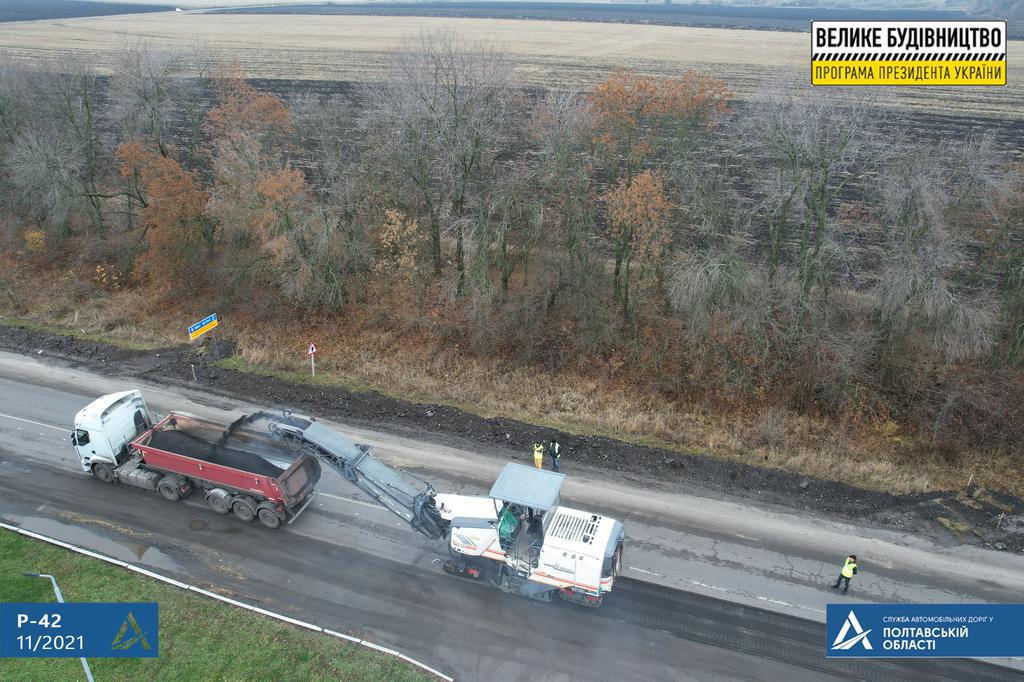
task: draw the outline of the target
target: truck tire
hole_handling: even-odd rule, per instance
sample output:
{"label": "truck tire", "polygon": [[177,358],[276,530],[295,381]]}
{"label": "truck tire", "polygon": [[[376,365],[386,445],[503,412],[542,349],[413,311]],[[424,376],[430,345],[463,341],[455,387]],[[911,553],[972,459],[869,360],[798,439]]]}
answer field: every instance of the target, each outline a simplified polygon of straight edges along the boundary
{"label": "truck tire", "polygon": [[181,496],[178,486],[172,481],[165,478],[158,483],[157,490],[163,498],[169,501],[178,501],[181,497]]}
{"label": "truck tire", "polygon": [[282,519],[276,511],[268,507],[260,507],[257,511],[257,515],[260,522],[265,526],[272,529],[276,529],[281,525]]}
{"label": "truck tire", "polygon": [[249,522],[256,518],[256,506],[253,500],[247,497],[241,497],[234,502],[232,509],[236,517],[245,522]]}
{"label": "truck tire", "polygon": [[231,495],[222,489],[216,488],[207,492],[206,501],[209,507],[218,514],[226,514],[230,511],[232,506],[231,501]]}
{"label": "truck tire", "polygon": [[92,472],[95,477],[101,481],[107,483],[112,483],[115,479],[114,470],[109,464],[97,464],[92,467]]}

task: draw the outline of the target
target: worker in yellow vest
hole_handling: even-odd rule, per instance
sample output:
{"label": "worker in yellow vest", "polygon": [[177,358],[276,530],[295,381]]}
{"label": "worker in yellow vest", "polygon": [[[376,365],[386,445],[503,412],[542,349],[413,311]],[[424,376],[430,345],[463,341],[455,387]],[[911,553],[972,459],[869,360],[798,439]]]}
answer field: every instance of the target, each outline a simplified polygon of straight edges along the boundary
{"label": "worker in yellow vest", "polygon": [[858,572],[856,560],[856,555],[851,554],[847,558],[838,578],[836,582],[831,588],[838,589],[842,581],[846,581],[842,590],[842,594],[846,594],[849,588],[851,578]]}
{"label": "worker in yellow vest", "polygon": [[544,448],[543,444],[539,443],[533,443],[533,452],[534,460],[536,468],[543,469]]}
{"label": "worker in yellow vest", "polygon": [[550,455],[552,467],[552,471],[559,473],[560,469],[561,447],[559,442],[554,438],[549,441],[547,448],[549,456]]}

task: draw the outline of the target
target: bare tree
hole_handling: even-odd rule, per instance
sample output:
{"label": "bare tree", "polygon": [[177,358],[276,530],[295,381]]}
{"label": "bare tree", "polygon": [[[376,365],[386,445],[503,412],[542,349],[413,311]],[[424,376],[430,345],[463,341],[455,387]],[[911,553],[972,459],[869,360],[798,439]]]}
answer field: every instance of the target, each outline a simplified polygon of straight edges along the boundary
{"label": "bare tree", "polygon": [[[980,138],[937,146],[903,145],[879,179],[880,206],[887,242],[883,269],[876,290],[883,329],[890,340],[921,333],[950,363],[977,356],[989,348],[993,342],[994,316],[991,304],[982,292],[972,293],[962,285],[964,271],[972,266],[965,249],[970,228],[961,209],[971,192],[961,191],[960,182],[968,182],[977,190],[985,175],[978,164],[991,164],[992,150]],[[949,221],[955,213],[960,220]]]}
{"label": "bare tree", "polygon": [[442,230],[454,232],[458,293],[462,293],[465,284],[467,226],[473,223],[475,212],[481,210],[482,193],[495,168],[499,155],[507,149],[514,92],[511,65],[506,55],[486,46],[463,47],[452,34],[423,35],[416,43],[407,46],[394,57],[385,81],[368,87],[366,95],[382,157],[390,166],[389,170],[398,186],[409,188],[403,195],[417,199],[417,205],[402,206],[404,213],[421,217],[427,227],[435,273],[442,268],[441,242]]}
{"label": "bare tree", "polygon": [[289,230],[277,270],[283,295],[306,309],[324,311],[336,311],[348,301],[350,276],[360,269],[365,257],[362,251],[362,244],[354,240],[348,225],[328,209],[318,206],[302,213],[293,230]]}
{"label": "bare tree", "polygon": [[11,62],[0,63],[0,154],[12,144],[31,116],[30,88],[30,80],[31,76],[27,69]]}
{"label": "bare tree", "polygon": [[181,56],[170,51],[157,51],[145,44],[127,44],[123,48],[116,63],[109,90],[112,114],[122,127],[125,138],[130,139],[145,137],[151,139],[163,157],[169,156],[170,137],[173,127],[173,119],[177,111],[181,97],[180,86]]}
{"label": "bare tree", "polygon": [[530,126],[539,146],[538,183],[544,189],[544,212],[540,236],[541,244],[550,244],[552,248],[541,250],[554,256],[557,280],[546,301],[546,308],[553,309],[560,295],[564,298],[563,313],[576,324],[580,348],[593,350],[608,343],[613,334],[602,296],[605,282],[603,263],[594,253],[598,201],[590,153],[593,112],[586,98],[580,92],[548,92],[535,106]]}
{"label": "bare tree", "polygon": [[507,297],[511,278],[517,267],[522,266],[525,280],[531,255],[539,242],[544,213],[535,171],[523,164],[507,168],[494,182],[483,210],[479,212],[474,231],[474,238],[477,242],[480,253],[478,268],[485,269],[493,261],[499,272],[502,294]]}
{"label": "bare tree", "polygon": [[11,62],[0,63],[0,207],[13,210],[19,202],[16,185],[12,185],[11,170],[11,154],[17,147],[16,143],[25,130],[32,114],[30,76],[26,68]]}
{"label": "bare tree", "polygon": [[5,162],[12,186],[11,197],[33,220],[52,227],[64,236],[69,232],[68,223],[70,218],[77,218],[84,204],[81,200],[83,190],[80,180],[83,173],[83,160],[75,141],[61,129],[36,123],[18,135],[6,157]]}
{"label": "bare tree", "polygon": [[13,199],[38,220],[65,234],[69,231],[68,220],[81,218],[97,232],[103,228],[103,202],[113,196],[101,190],[101,143],[98,130],[98,83],[94,71],[82,62],[72,61],[58,65],[50,64],[27,75],[28,85],[22,93],[28,112],[17,121],[11,117],[12,125],[6,132],[11,142],[5,155],[4,164],[13,187]]}
{"label": "bare tree", "polygon": [[872,156],[872,133],[880,124],[873,97],[799,85],[781,75],[762,88],[751,104],[741,132],[755,144],[758,161],[768,162],[769,174],[760,177],[764,211],[769,227],[769,266],[774,273],[788,258],[792,242],[796,242],[795,260],[798,269],[802,305],[807,308],[812,287],[820,283],[822,250],[829,241],[828,228],[840,196],[847,186],[861,176]]}

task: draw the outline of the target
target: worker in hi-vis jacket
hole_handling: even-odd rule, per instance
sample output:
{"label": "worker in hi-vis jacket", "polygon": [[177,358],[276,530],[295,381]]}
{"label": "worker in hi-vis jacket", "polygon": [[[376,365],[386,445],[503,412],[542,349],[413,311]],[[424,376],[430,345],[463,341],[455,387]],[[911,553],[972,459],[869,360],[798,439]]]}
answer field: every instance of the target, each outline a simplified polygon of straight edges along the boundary
{"label": "worker in hi-vis jacket", "polygon": [[552,469],[555,473],[560,471],[561,446],[556,439],[551,439],[548,444],[548,452],[551,459]]}
{"label": "worker in hi-vis jacket", "polygon": [[534,462],[537,469],[543,469],[544,448],[543,444],[539,443],[533,443],[533,450]]}
{"label": "worker in hi-vis jacket", "polygon": [[836,582],[832,587],[834,589],[839,589],[841,582],[846,581],[842,591],[843,595],[847,593],[852,578],[857,572],[856,556],[851,554],[847,558]]}

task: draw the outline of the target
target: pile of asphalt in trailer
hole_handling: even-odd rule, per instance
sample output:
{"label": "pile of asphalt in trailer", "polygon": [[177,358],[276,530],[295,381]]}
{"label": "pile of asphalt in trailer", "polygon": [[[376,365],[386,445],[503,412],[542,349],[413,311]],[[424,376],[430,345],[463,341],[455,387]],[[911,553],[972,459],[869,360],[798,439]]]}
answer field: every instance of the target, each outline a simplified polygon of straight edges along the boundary
{"label": "pile of asphalt in trailer", "polygon": [[277,478],[285,471],[254,453],[229,447],[220,443],[212,444],[186,432],[173,429],[156,431],[148,444],[155,448],[259,475]]}

